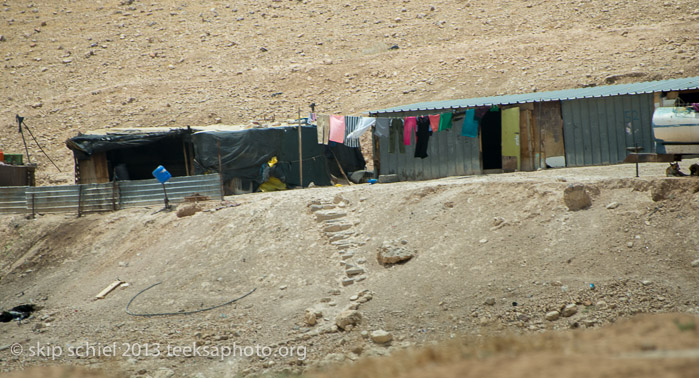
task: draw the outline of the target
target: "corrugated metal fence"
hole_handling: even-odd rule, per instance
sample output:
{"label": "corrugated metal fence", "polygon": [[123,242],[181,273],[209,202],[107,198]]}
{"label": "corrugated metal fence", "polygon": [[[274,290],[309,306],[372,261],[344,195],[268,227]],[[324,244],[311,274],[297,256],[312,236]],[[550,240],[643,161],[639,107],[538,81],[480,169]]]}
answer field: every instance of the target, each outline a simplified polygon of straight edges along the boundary
{"label": "corrugated metal fence", "polygon": [[[0,214],[17,213],[49,213],[74,212],[78,214],[105,211],[111,211],[125,208],[164,204],[163,186],[156,179],[151,180],[119,181],[110,183],[36,187],[0,187]],[[165,185],[169,201],[174,203],[183,201],[185,197],[196,194],[215,199],[221,199],[221,188],[219,174],[197,176],[175,177],[169,180]]]}

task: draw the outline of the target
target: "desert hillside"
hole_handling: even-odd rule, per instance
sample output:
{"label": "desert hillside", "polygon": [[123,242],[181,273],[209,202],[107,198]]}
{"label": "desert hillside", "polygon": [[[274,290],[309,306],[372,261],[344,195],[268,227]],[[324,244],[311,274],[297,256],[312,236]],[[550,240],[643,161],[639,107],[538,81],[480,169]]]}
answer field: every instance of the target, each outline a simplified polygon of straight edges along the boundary
{"label": "desert hillside", "polygon": [[245,124],[252,120],[282,121],[308,111],[310,102],[318,104],[317,112],[355,114],[407,103],[568,88],[699,75],[699,12],[694,1],[534,1],[436,0],[431,2],[411,1],[323,1],[319,0],[217,1],[67,0],[35,1],[3,0],[0,10],[0,48],[3,60],[0,78],[0,149],[17,153],[24,151],[14,115],[26,116],[26,123],[64,173],[53,167],[30,139],[29,144],[33,161],[40,162],[39,183],[72,183],[73,160],[63,141],[79,133],[96,128],[204,125],[216,123]]}
{"label": "desert hillside", "polygon": [[[32,302],[42,308],[22,324],[0,323],[0,358],[3,370],[57,364],[93,367],[130,376],[244,376],[252,374],[308,374],[356,360],[406,351],[448,340],[470,340],[456,357],[478,357],[477,366],[490,372],[500,359],[527,350],[541,356],[540,364],[551,367],[569,351],[587,355],[565,371],[550,369],[554,377],[572,377],[598,357],[615,363],[588,368],[588,374],[611,372],[620,377],[652,377],[666,367],[687,378],[699,363],[696,322],[699,311],[699,240],[696,235],[699,181],[693,178],[664,178],[664,164],[642,164],[642,178],[633,178],[633,165],[568,169],[457,178],[420,182],[321,188],[241,195],[201,204],[204,210],[183,218],[155,207],[89,215],[42,215],[33,220],[18,215],[0,217],[0,294],[3,309]],[[165,355],[167,348],[195,346],[218,350],[236,345],[302,351],[301,355],[239,356],[234,357]],[[67,355],[68,347],[115,344],[122,348],[158,344],[161,353],[80,358]],[[572,183],[583,184],[593,204],[585,210],[570,211],[564,201],[564,190]],[[440,353],[425,352],[407,365],[383,360],[379,365],[437,369]],[[54,358],[31,355],[30,346],[59,345],[65,353]],[[646,317],[607,332],[607,326],[643,314],[660,314],[666,317]],[[93,298],[116,279],[127,283],[99,300]],[[236,302],[206,312],[183,314],[225,303],[250,293]],[[171,316],[131,316],[124,311],[130,303],[129,311],[138,314],[175,313]],[[488,337],[524,337],[510,342],[488,342]],[[25,348],[20,356],[10,354],[12,344]],[[530,376],[543,376],[534,364]]]}

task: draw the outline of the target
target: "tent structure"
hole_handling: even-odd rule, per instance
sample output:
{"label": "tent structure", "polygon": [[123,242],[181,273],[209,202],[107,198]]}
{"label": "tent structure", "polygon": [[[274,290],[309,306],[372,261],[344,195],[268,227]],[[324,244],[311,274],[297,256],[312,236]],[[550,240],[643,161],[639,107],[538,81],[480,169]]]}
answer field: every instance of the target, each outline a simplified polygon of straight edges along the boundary
{"label": "tent structure", "polygon": [[[152,178],[151,173],[158,165],[164,165],[173,176],[184,176],[221,171],[226,194],[253,191],[270,177],[276,177],[290,187],[307,186],[312,182],[318,186],[331,185],[331,178],[339,163],[346,172],[363,169],[366,164],[359,148],[352,148],[339,144],[329,146],[318,144],[316,126],[291,126],[247,129],[239,126],[208,126],[204,127],[120,129],[101,130],[71,138],[65,144],[74,152],[76,183],[97,183],[115,180],[131,180]],[[299,127],[301,127],[302,155],[299,155]],[[274,156],[278,162],[272,166],[267,164]],[[303,164],[303,183],[300,179],[301,160]]]}

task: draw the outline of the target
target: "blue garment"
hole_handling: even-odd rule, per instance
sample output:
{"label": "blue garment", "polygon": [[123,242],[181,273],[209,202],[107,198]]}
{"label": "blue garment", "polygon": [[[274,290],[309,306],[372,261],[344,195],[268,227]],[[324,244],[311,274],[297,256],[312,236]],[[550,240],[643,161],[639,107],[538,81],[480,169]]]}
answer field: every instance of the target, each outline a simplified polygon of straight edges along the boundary
{"label": "blue garment", "polygon": [[463,123],[461,131],[461,135],[463,136],[475,138],[478,137],[478,120],[475,119],[475,109],[467,109],[465,113],[465,117]]}

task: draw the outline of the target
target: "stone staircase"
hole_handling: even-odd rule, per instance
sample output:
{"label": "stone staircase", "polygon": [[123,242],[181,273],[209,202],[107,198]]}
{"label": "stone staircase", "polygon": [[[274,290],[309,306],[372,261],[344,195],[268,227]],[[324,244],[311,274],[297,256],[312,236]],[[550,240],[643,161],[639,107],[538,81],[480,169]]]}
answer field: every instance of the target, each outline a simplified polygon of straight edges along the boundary
{"label": "stone staircase", "polygon": [[320,226],[322,232],[327,239],[330,246],[337,252],[334,256],[336,256],[339,263],[344,269],[340,278],[340,282],[342,286],[348,286],[366,279],[367,275],[366,267],[361,265],[366,264],[366,259],[357,257],[357,249],[366,243],[366,240],[355,232],[355,227],[360,221],[354,217],[350,202],[339,195],[330,202],[317,200],[312,202],[309,207]]}

